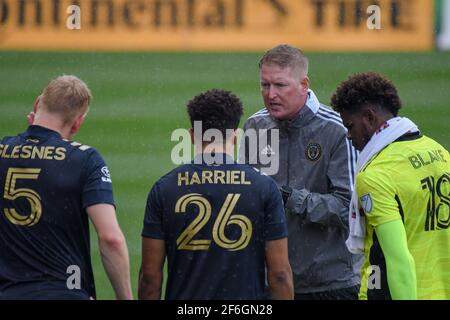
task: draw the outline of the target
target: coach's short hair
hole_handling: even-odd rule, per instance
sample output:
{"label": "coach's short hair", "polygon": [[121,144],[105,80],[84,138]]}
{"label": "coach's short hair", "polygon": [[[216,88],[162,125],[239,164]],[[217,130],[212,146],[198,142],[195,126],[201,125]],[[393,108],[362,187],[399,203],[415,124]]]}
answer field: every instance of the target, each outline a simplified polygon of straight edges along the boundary
{"label": "coach's short hair", "polygon": [[301,50],[290,45],[286,44],[281,44],[267,51],[262,57],[259,62],[259,69],[261,69],[263,65],[273,64],[283,68],[289,67],[292,71],[304,72],[307,76],[309,63],[307,58]]}
{"label": "coach's short hair", "polygon": [[239,125],[240,119],[243,114],[243,108],[241,100],[235,95],[229,91],[217,89],[211,89],[196,96],[188,102],[187,109],[192,127],[194,127],[194,121],[202,121],[202,133],[209,129],[219,129],[225,138],[226,135],[226,129],[231,129],[236,130]]}
{"label": "coach's short hair", "polygon": [[368,72],[366,73],[358,73],[351,76],[340,84],[331,99],[331,105],[333,109],[340,113],[344,111],[355,113],[362,109],[368,105],[372,105],[380,107],[387,110],[395,116],[397,116],[398,112],[402,105],[396,89],[393,83],[379,74],[372,72]]}
{"label": "coach's short hair", "polygon": [[76,76],[70,75],[62,75],[50,81],[46,88],[44,90],[41,96],[40,103],[41,107],[48,112],[51,113],[60,115],[64,122],[67,123],[75,119],[76,116],[83,112],[83,113],[87,112],[92,96],[90,91],[86,84]]}

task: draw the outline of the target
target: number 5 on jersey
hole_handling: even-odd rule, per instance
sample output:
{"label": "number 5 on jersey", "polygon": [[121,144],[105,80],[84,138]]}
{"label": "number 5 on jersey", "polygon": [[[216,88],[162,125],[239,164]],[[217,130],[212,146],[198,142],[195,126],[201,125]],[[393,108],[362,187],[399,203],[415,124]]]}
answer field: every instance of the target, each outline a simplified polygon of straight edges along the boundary
{"label": "number 5 on jersey", "polygon": [[9,221],[14,224],[24,226],[33,226],[39,221],[42,211],[41,199],[38,193],[31,189],[25,188],[16,188],[16,181],[19,179],[26,179],[37,180],[41,170],[36,168],[8,168],[3,197],[8,200],[14,201],[21,197],[23,197],[27,199],[30,205],[31,210],[29,214],[25,215],[20,214],[13,208],[5,208],[4,213]]}
{"label": "number 5 on jersey", "polygon": [[[214,242],[219,246],[230,251],[235,251],[245,249],[250,241],[252,234],[252,225],[250,220],[244,215],[232,214],[237,202],[240,198],[240,194],[228,194],[219,212],[214,224],[212,234]],[[196,235],[210,219],[212,210],[211,205],[207,199],[201,195],[196,193],[190,193],[178,199],[175,208],[175,213],[185,213],[188,204],[195,204],[199,210],[197,217],[192,222],[181,234],[177,240],[177,245],[179,250],[206,250],[210,247],[211,240],[199,239],[193,239]],[[238,240],[232,240],[226,237],[225,232],[225,228],[233,224],[237,225],[241,230],[241,234]]]}

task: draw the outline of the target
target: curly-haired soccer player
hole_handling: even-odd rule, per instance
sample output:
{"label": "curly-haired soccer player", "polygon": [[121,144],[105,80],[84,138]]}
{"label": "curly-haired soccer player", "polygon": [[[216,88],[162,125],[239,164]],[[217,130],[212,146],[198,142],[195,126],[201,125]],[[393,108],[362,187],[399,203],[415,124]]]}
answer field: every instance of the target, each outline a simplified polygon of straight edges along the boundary
{"label": "curly-haired soccer player", "polygon": [[[274,181],[249,166],[235,163],[232,158],[236,138],[235,133],[243,112],[241,101],[231,92],[220,90],[211,90],[195,96],[186,106],[193,129],[196,122],[201,122],[202,132],[198,135],[191,129],[192,142],[196,144],[197,155],[192,163],[182,165],[165,175],[155,183],[148,197],[143,232],[142,261],[139,284],[139,299],[160,299],[164,260],[167,255],[168,271],[165,299],[265,299],[266,270],[271,297],[275,299],[293,299],[292,274],[288,259],[287,246],[287,229],[281,195]],[[201,140],[209,132],[221,133],[222,139],[217,138],[211,142]]]}
{"label": "curly-haired soccer player", "polygon": [[378,74],[369,72],[354,75],[340,85],[332,98],[332,107],[340,113],[354,146],[361,151],[357,164],[358,174],[350,214],[350,234],[347,244],[350,250],[357,253],[364,252],[366,258],[362,271],[360,299],[450,299],[450,218],[449,214],[450,196],[450,159],[448,151],[437,142],[423,135],[411,120],[398,116],[401,102],[394,84]]}

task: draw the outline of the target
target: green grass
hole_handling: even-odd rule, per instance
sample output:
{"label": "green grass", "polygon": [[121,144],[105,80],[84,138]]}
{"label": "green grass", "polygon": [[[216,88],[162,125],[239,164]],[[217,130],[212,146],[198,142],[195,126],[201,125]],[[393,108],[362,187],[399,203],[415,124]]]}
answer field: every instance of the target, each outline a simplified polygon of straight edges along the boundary
{"label": "green grass", "polygon": [[[167,171],[174,167],[170,160],[170,152],[175,143],[170,141],[171,132],[176,128],[189,127],[184,107],[188,100],[200,91],[215,87],[232,90],[242,98],[246,109],[245,118],[261,108],[257,63],[260,53],[60,53],[0,52],[0,136],[17,134],[26,128],[25,116],[31,110],[35,98],[42,90],[50,79],[61,74],[75,74],[87,82],[93,92],[94,98],[89,116],[76,140],[96,147],[106,159],[112,173],[119,220],[127,239],[130,252],[133,290],[136,296],[137,278],[140,261],[140,235],[147,193],[154,182]],[[404,105],[401,113],[415,121],[425,134],[434,138],[449,149],[450,145],[450,118],[449,114],[450,94],[450,53],[348,54],[344,53],[328,54],[310,53],[310,76],[313,88],[321,101],[327,104],[338,83],[351,73],[371,70],[383,73],[396,84]],[[92,241],[93,261],[99,299],[112,299],[114,295],[101,265],[96,241]]]}

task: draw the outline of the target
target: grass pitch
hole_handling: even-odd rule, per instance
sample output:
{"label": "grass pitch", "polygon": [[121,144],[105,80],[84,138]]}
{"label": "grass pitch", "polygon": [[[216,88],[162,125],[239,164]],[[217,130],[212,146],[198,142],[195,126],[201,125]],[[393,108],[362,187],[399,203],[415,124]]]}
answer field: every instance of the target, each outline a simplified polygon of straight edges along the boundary
{"label": "grass pitch", "polygon": [[[104,157],[113,176],[114,190],[119,220],[128,242],[131,261],[131,272],[134,295],[137,296],[137,280],[140,261],[140,235],[147,194],[153,183],[162,175],[174,167],[170,158],[171,148],[177,143],[170,140],[171,132],[177,128],[189,127],[185,109],[186,102],[201,91],[212,88],[220,88],[232,90],[243,100],[246,118],[262,107],[257,64],[260,53],[67,53],[0,52],[0,136],[13,135],[26,130],[26,114],[31,110],[36,97],[53,77],[62,74],[75,74],[88,83],[94,96],[90,112],[81,131],[74,139],[98,149]],[[353,53],[338,53],[330,54],[309,53],[311,86],[322,103],[328,104],[337,84],[353,72],[375,71],[384,74],[396,84],[404,105],[400,113],[411,118],[425,134],[435,139],[449,149],[450,145],[450,53],[387,53],[383,54]],[[92,255],[99,299],[113,299],[114,295],[105,273],[101,265],[96,238],[92,236]]]}

